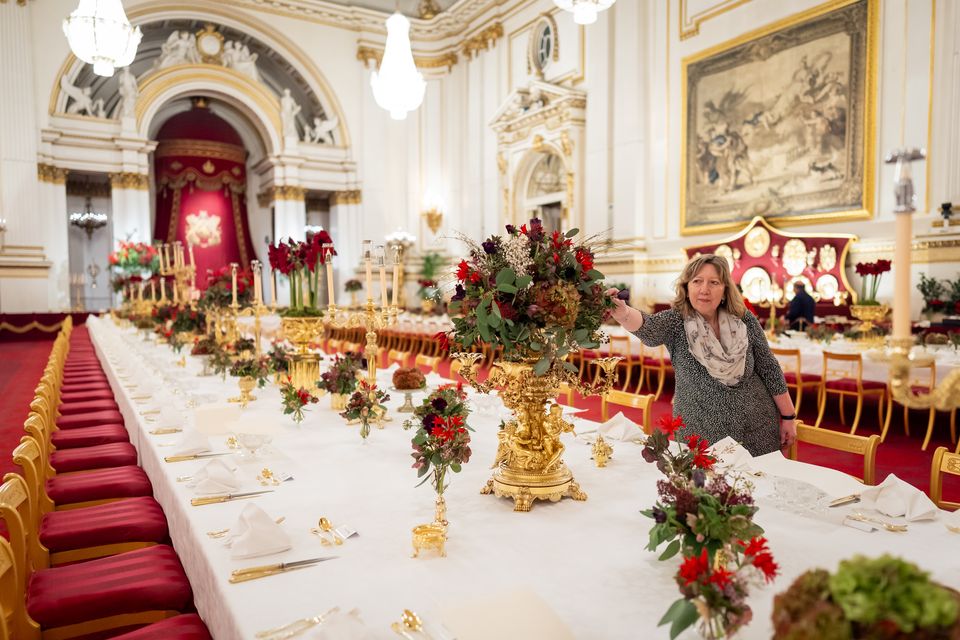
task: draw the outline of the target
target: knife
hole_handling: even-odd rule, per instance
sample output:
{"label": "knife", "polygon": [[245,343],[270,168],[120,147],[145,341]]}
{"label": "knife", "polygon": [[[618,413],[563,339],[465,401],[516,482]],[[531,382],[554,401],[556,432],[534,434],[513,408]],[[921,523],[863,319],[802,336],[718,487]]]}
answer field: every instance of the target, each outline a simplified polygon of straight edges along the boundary
{"label": "knife", "polygon": [[852,494],[834,500],[829,503],[828,507],[836,507],[855,503],[860,501],[860,494]]}
{"label": "knife", "polygon": [[168,463],[174,462],[178,462],[199,459],[215,457],[228,455],[232,455],[232,452],[220,452],[216,453],[208,453],[192,454],[168,456],[163,459]]}
{"label": "knife", "polygon": [[238,569],[231,572],[231,576],[237,576],[268,571],[284,571],[299,567],[311,565],[328,560],[335,559],[337,556],[327,556],[282,563],[270,564]]}
{"label": "knife", "polygon": [[200,506],[221,503],[237,499],[252,497],[273,492],[273,490],[261,490],[251,492],[226,494],[200,497],[191,499],[191,506]]}
{"label": "knife", "polygon": [[171,427],[167,428],[160,428],[150,431],[150,434],[155,435],[164,435],[178,433],[182,432],[182,428],[176,427]]}
{"label": "knife", "polygon": [[233,575],[227,580],[232,584],[255,580],[261,578],[297,570],[308,568],[316,565],[301,565],[303,566],[292,567],[288,569],[274,569],[266,571],[237,575]]}

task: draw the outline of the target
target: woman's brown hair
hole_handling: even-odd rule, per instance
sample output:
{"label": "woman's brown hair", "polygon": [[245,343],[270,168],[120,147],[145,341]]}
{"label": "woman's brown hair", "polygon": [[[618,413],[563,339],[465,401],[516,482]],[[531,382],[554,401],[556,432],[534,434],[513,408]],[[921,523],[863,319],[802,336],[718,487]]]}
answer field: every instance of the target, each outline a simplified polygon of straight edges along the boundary
{"label": "woman's brown hair", "polygon": [[692,258],[685,266],[676,283],[676,295],[671,306],[681,313],[682,317],[688,318],[694,311],[688,296],[688,283],[707,265],[713,265],[719,274],[724,286],[724,294],[720,306],[733,316],[742,319],[747,311],[742,295],[733,281],[726,258],[713,254],[705,254]]}

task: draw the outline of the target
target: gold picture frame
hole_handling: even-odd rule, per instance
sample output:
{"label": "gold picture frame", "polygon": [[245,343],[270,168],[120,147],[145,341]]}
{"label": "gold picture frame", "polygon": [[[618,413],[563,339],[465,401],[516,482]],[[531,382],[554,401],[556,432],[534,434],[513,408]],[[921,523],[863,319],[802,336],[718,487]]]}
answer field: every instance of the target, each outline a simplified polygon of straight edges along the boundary
{"label": "gold picture frame", "polygon": [[683,59],[681,88],[682,94],[680,207],[682,235],[698,234],[738,228],[759,214],[781,225],[871,218],[874,207],[878,0],[832,0]]}

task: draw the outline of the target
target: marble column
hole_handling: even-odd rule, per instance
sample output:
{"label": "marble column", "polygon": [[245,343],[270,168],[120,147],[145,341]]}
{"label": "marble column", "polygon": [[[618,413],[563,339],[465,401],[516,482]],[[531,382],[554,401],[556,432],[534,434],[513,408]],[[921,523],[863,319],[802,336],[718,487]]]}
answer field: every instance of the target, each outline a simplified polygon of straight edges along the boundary
{"label": "marble column", "polygon": [[[302,186],[274,186],[261,194],[261,208],[265,203],[269,207],[269,200],[272,200],[274,224],[273,235],[275,242],[285,241],[289,238],[298,241],[305,240],[306,211],[305,196],[305,190]],[[279,306],[286,306],[289,302],[289,282],[287,278],[277,274],[277,301]],[[267,270],[265,277],[273,277]]]}
{"label": "marble column", "polygon": [[387,231],[364,229],[361,211],[361,192],[357,190],[336,191],[331,195],[330,204],[331,235],[334,240],[336,250],[338,254],[335,260],[335,286],[338,300],[342,300],[344,305],[349,299],[343,289],[344,282],[353,277],[361,261],[361,244],[364,239],[373,240],[375,244],[380,243]]}
{"label": "marble column", "polygon": [[114,241],[153,242],[149,185],[149,177],[145,174],[129,172],[110,173],[113,220]]}
{"label": "marble column", "polygon": [[44,164],[37,164],[39,210],[42,214],[44,233],[43,241],[45,255],[50,264],[48,281],[47,304],[50,309],[66,310],[71,307],[70,288],[69,244],[66,186],[67,170]]}

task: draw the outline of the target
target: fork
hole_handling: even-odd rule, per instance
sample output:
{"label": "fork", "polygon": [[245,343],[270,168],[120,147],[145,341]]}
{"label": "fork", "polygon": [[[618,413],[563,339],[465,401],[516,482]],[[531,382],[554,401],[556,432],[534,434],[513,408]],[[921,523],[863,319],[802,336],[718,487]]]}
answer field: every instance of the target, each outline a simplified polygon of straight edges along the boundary
{"label": "fork", "polygon": [[300,619],[284,625],[256,633],[255,637],[260,639],[279,640],[285,640],[301,633],[324,622],[330,615],[339,612],[339,607],[334,607],[321,615]]}
{"label": "fork", "polygon": [[893,524],[879,519],[866,516],[858,512],[847,517],[856,520],[880,525],[886,530],[892,532],[906,532],[908,529],[907,525]]}

